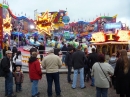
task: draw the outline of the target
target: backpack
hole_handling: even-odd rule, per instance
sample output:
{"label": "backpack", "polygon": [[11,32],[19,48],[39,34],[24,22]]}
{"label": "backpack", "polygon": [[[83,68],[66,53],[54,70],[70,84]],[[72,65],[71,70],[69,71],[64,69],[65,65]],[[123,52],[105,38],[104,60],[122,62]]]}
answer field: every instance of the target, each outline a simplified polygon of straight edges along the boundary
{"label": "backpack", "polygon": [[5,77],[6,74],[3,68],[2,60],[4,59],[2,59],[0,62],[0,77]]}

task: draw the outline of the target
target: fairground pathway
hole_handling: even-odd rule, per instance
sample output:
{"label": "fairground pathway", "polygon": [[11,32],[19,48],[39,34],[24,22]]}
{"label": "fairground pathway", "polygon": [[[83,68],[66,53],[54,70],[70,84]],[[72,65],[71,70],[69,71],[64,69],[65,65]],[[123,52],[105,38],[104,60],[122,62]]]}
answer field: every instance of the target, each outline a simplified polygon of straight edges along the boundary
{"label": "fairground pathway", "polygon": [[[77,88],[75,89],[71,89],[71,84],[67,83],[66,76],[67,78],[67,74],[60,74],[60,79],[61,91],[62,97],[95,97],[96,94],[95,87],[91,87],[90,85],[90,81],[89,83],[85,82],[86,88],[84,89],[80,89],[79,84],[79,77],[78,75]],[[22,87],[23,91],[19,93],[15,93],[17,94],[17,97],[31,97],[31,84],[30,80],[28,76],[28,73],[24,73],[24,81],[22,85],[23,89]],[[46,78],[45,74],[43,74],[43,78],[39,81],[39,92],[41,93],[40,96],[41,97],[48,97],[47,94],[47,85]],[[4,94],[4,78],[1,78],[0,76],[0,97],[5,97]],[[107,97],[119,97],[116,94],[115,90],[113,89],[109,89],[109,96]],[[55,97],[55,93],[54,84],[53,85],[53,97]],[[14,85],[14,91],[15,89],[15,83]]]}

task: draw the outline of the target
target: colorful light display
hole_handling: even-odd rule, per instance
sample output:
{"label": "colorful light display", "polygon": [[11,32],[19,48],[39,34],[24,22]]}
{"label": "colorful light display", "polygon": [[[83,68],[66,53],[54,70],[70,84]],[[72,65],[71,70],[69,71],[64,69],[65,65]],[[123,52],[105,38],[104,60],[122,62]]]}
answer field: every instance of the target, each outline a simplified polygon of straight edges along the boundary
{"label": "colorful light display", "polygon": [[37,16],[36,27],[39,32],[40,33],[44,33],[50,36],[51,35],[50,31],[53,30],[53,21],[52,23],[53,19],[53,16],[49,14],[48,10],[47,13],[46,11],[43,15],[42,13],[42,16]]}
{"label": "colorful light display", "polygon": [[120,38],[116,41],[129,41],[130,38],[129,31],[118,30],[120,31],[117,33],[117,36]]}
{"label": "colorful light display", "polygon": [[3,19],[3,30],[4,32],[9,34],[10,36],[10,31],[12,30],[11,17],[10,18],[8,13],[5,19]]}
{"label": "colorful light display", "polygon": [[93,33],[92,36],[91,40],[92,39],[91,43],[92,42],[104,42],[105,40],[105,34],[102,32],[96,32],[98,33]]}

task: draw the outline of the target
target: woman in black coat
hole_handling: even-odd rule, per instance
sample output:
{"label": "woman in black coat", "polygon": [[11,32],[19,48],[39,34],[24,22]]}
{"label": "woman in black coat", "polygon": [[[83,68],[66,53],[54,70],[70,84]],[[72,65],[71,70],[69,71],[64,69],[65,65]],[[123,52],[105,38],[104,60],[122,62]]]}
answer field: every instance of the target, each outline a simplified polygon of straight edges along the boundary
{"label": "woman in black coat", "polygon": [[121,54],[119,59],[117,61],[114,73],[114,77],[116,78],[116,90],[117,94],[120,94],[120,97],[130,97],[130,59],[128,59],[127,55],[127,51],[126,50],[122,50],[120,54]]}

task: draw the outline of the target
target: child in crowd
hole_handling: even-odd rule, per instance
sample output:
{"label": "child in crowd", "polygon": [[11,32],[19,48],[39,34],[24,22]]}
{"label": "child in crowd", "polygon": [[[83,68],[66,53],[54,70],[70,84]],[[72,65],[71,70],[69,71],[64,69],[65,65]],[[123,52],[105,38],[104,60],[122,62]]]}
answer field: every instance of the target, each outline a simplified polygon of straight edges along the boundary
{"label": "child in crowd", "polygon": [[23,77],[23,72],[21,70],[20,66],[17,66],[16,69],[15,73],[14,71],[14,76],[16,87],[16,92],[18,92],[22,91],[22,86],[24,75]]}

